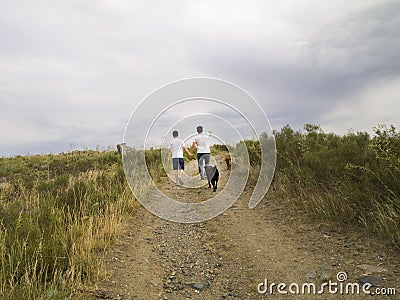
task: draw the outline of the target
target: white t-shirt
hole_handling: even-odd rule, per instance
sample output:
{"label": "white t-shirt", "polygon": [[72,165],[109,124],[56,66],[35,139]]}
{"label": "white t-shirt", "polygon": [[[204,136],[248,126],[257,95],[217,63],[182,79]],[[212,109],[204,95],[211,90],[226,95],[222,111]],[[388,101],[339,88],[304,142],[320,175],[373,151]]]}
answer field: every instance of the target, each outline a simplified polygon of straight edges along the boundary
{"label": "white t-shirt", "polygon": [[207,135],[203,133],[202,133],[195,136],[194,140],[197,144],[197,153],[210,153],[209,140],[209,135]]}
{"label": "white t-shirt", "polygon": [[170,142],[170,148],[172,152],[172,158],[183,158],[183,140],[182,140],[179,138],[173,138]]}

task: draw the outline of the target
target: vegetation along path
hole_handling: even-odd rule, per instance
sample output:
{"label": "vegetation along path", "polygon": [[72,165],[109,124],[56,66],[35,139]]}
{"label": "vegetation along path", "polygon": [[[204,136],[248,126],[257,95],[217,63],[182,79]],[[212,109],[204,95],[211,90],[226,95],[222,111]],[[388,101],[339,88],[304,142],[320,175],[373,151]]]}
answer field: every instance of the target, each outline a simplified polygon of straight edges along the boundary
{"label": "vegetation along path", "polygon": [[[372,295],[369,299],[398,299],[400,292],[400,261],[395,252],[389,251],[365,233],[344,225],[330,225],[313,220],[301,213],[292,213],[289,201],[284,201],[280,192],[272,188],[265,199],[254,209],[248,209],[247,205],[252,189],[249,184],[236,203],[223,214],[211,220],[195,224],[182,224],[159,219],[141,206],[133,216],[128,229],[121,234],[117,242],[109,249],[106,260],[107,279],[97,283],[92,295],[96,299],[291,299],[366,299],[361,287],[359,295],[351,295],[352,288],[367,282],[373,285],[368,291],[395,295]],[[159,185],[163,192],[180,201],[201,201],[211,197],[214,193],[205,185],[197,190],[177,186],[164,176]],[[220,191],[230,176],[223,159],[224,155],[220,154],[215,157],[220,171]],[[191,161],[187,166],[187,172],[196,173],[195,161]],[[298,295],[293,293],[299,286]],[[317,294],[313,294],[313,283]]]}

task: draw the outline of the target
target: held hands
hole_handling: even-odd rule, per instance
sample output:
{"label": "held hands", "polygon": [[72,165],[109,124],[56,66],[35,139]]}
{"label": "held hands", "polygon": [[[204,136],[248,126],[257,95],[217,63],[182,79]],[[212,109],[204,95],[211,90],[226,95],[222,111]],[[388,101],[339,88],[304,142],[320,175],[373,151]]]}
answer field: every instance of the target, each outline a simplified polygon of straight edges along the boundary
{"label": "held hands", "polygon": [[189,158],[193,158],[194,154],[193,156],[193,153],[188,150],[185,152],[191,157]]}
{"label": "held hands", "polygon": [[187,148],[185,147],[184,149],[186,153],[191,157],[189,158],[193,158],[194,156],[191,151],[193,151],[193,147],[194,145],[193,143],[192,148]]}

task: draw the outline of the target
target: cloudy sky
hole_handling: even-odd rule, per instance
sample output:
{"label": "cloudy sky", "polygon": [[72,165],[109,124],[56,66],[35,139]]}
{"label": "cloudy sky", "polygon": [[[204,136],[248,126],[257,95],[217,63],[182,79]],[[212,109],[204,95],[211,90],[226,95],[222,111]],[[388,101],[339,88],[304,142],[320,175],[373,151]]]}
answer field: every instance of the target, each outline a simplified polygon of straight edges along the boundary
{"label": "cloudy sky", "polygon": [[176,1],[37,0],[0,0],[0,156],[42,153],[54,153],[75,149],[113,146],[122,140],[126,125],[133,110],[144,97],[164,84],[188,77],[210,77],[223,79],[236,84],[246,90],[259,101],[269,118],[273,128],[278,129],[288,123],[295,129],[301,129],[304,123],[320,124],[325,131],[343,134],[349,129],[369,131],[379,123],[400,125],[400,2],[380,0],[346,1],[301,0],[257,1]]}

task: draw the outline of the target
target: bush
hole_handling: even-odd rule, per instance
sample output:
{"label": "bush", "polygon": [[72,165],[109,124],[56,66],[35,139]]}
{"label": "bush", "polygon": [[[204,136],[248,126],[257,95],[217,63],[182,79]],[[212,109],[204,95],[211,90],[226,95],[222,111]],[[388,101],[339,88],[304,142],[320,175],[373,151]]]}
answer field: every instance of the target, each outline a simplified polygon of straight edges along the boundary
{"label": "bush", "polygon": [[[390,243],[396,247],[400,248],[400,158],[400,133],[392,126],[388,127],[381,125],[374,128],[374,135],[372,139],[367,132],[351,132],[342,136],[331,133],[325,133],[318,125],[306,124],[303,132],[295,131],[288,126],[274,132],[277,151],[277,161],[275,186],[278,181],[279,187],[291,200],[291,204],[296,211],[300,210],[321,218],[342,223],[360,224]],[[251,164],[259,165],[259,143],[252,141],[245,141],[247,147],[251,156]]]}

